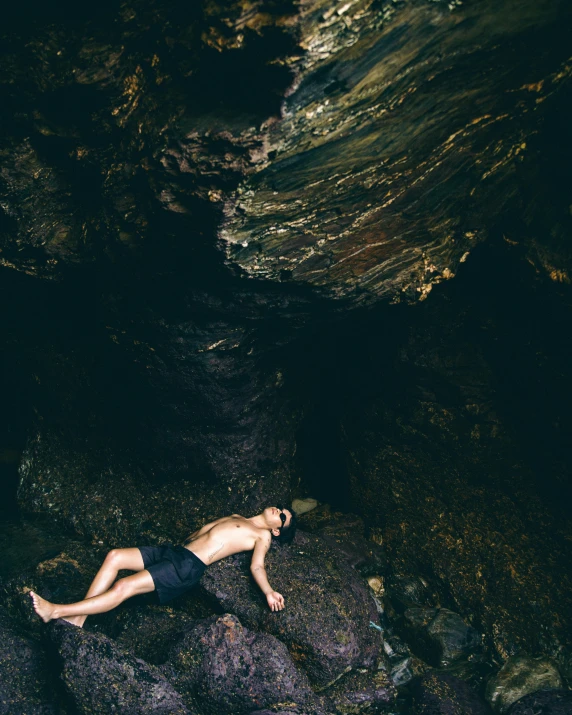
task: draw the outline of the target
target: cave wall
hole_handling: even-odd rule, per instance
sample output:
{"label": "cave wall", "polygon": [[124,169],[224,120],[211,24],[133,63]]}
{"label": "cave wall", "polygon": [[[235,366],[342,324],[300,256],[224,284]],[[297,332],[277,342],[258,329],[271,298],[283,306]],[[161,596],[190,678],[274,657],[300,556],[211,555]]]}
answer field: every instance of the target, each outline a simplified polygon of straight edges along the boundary
{"label": "cave wall", "polygon": [[[11,7],[1,38],[5,60],[0,78],[1,122],[0,282],[10,308],[1,318],[11,375],[5,374],[6,419],[19,415],[12,440],[19,450],[28,437],[20,469],[19,505],[26,511],[49,513],[85,537],[111,544],[177,537],[222,510],[251,510],[307,490],[352,508],[383,529],[395,570],[415,568],[437,582],[444,602],[470,614],[491,635],[500,658],[518,647],[548,651],[565,640],[568,582],[557,575],[569,568],[569,528],[560,508],[568,479],[570,274],[570,144],[566,122],[571,105],[570,5],[562,2],[355,2],[349,8],[323,3],[195,3],[148,1],[82,8],[63,5],[52,13],[26,5]],[[546,636],[526,633],[526,618],[540,617]]]}
{"label": "cave wall", "polygon": [[[383,538],[395,574],[422,576],[440,592],[441,605],[466,613],[501,661],[518,652],[558,654],[560,648],[570,645],[570,567],[572,560],[569,505],[570,496],[570,415],[567,407],[572,393],[572,382],[567,363],[570,352],[570,290],[537,280],[532,266],[514,261],[517,248],[501,238],[476,252],[456,281],[438,291],[433,300],[413,309],[414,315],[395,315],[379,320],[377,335],[360,325],[347,345],[343,371],[348,377],[339,417],[345,443],[352,504],[373,524],[382,524]],[[487,279],[487,297],[481,294],[482,279]]]}

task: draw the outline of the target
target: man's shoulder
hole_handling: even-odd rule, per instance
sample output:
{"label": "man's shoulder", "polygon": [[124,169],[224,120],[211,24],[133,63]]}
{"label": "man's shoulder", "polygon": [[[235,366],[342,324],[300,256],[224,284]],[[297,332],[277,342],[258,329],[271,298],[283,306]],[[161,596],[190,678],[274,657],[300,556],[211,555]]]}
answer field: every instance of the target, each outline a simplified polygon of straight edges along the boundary
{"label": "man's shoulder", "polygon": [[266,530],[260,529],[259,528],[256,538],[257,541],[261,541],[264,545],[269,545],[271,542],[272,537],[270,532]]}

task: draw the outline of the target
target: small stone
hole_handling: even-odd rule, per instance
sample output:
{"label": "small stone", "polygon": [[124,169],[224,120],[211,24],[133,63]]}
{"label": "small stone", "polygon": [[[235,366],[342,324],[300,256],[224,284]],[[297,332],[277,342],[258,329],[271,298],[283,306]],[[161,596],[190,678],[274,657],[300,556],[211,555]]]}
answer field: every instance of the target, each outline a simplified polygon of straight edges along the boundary
{"label": "small stone", "polygon": [[418,658],[411,655],[397,662],[392,668],[390,672],[390,677],[396,688],[407,684],[414,678],[427,672],[430,668],[428,665]]}
{"label": "small stone", "polygon": [[375,527],[370,530],[369,539],[380,546],[383,546],[383,534],[381,529]]}
{"label": "small stone", "polygon": [[387,593],[393,607],[397,613],[401,613],[408,608],[418,606],[433,606],[433,595],[425,582],[420,577],[396,574],[392,574],[386,585]]}
{"label": "small stone", "polygon": [[308,498],[304,499],[294,499],[292,502],[292,507],[299,517],[300,516],[313,510],[318,506],[318,501],[313,498]]}
{"label": "small stone", "polygon": [[514,703],[527,695],[546,688],[562,688],[563,684],[561,677],[555,665],[551,659],[545,657],[537,658],[522,655],[509,658],[496,676],[489,681],[486,691],[486,698],[495,712],[502,714],[507,712]]}
{"label": "small stone", "polygon": [[376,596],[383,596],[384,592],[384,587],[383,578],[378,576],[370,576],[367,580],[370,587]]}

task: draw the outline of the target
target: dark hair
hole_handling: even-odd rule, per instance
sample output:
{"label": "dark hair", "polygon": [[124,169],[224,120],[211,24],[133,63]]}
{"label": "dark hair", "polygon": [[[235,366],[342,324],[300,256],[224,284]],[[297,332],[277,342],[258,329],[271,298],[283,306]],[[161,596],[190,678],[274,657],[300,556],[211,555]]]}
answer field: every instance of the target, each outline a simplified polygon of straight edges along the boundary
{"label": "dark hair", "polygon": [[290,507],[284,507],[291,515],[291,519],[289,525],[280,527],[280,532],[279,536],[272,535],[273,540],[280,544],[286,544],[291,543],[294,538],[296,531],[298,518],[296,512]]}

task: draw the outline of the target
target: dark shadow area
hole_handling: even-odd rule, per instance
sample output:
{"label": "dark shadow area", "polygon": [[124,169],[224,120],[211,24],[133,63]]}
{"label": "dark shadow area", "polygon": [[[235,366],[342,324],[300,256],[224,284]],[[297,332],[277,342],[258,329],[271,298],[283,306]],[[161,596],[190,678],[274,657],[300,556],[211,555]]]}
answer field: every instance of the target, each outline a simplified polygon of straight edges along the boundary
{"label": "dark shadow area", "polygon": [[297,465],[301,480],[299,490],[302,494],[308,494],[322,502],[330,503],[335,509],[346,510],[350,500],[350,483],[347,466],[347,456],[345,452],[339,417],[333,409],[330,403],[321,403],[303,419],[296,435]]}
{"label": "dark shadow area", "polygon": [[[572,424],[568,406],[572,399],[572,376],[568,370],[572,353],[572,296],[568,285],[539,277],[520,249],[502,238],[506,235],[506,225],[499,228],[489,244],[476,247],[456,278],[436,287],[426,302],[413,306],[376,306],[373,310],[356,311],[350,317],[312,327],[303,339],[288,347],[291,385],[309,405],[296,438],[302,490],[316,498],[348,507],[347,463],[351,446],[347,442],[343,425],[352,425],[359,435],[360,420],[364,420],[364,439],[375,439],[372,450],[386,442],[413,453],[421,447],[437,464],[446,454],[455,455],[460,468],[464,469],[467,479],[485,485],[487,482],[504,483],[508,494],[511,491],[511,465],[519,464],[534,477],[527,488],[539,495],[558,518],[567,519],[572,465],[571,434]],[[446,434],[437,422],[426,421],[432,412],[451,415]],[[381,431],[365,437],[366,430]],[[476,449],[481,461],[471,456]],[[520,230],[514,222],[512,232]]]}

